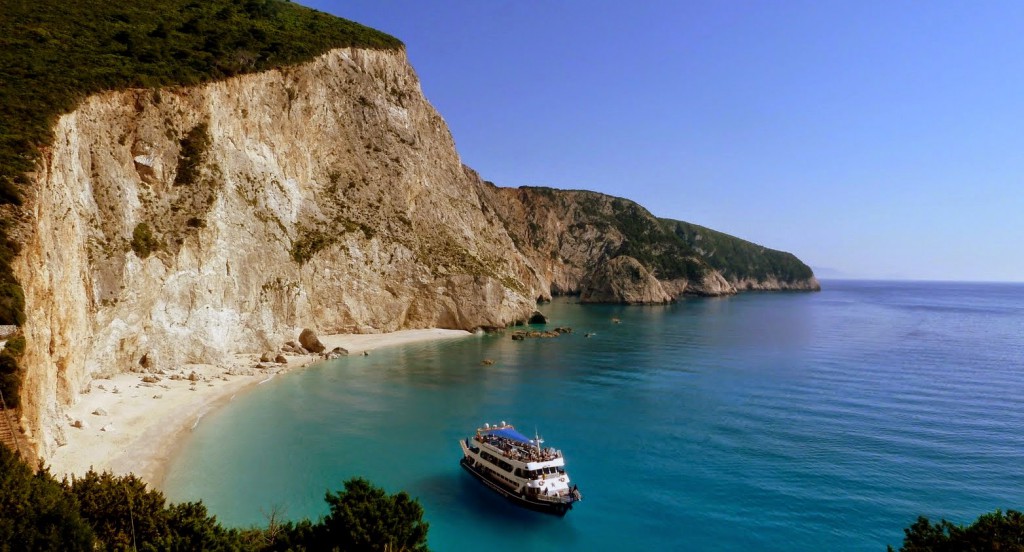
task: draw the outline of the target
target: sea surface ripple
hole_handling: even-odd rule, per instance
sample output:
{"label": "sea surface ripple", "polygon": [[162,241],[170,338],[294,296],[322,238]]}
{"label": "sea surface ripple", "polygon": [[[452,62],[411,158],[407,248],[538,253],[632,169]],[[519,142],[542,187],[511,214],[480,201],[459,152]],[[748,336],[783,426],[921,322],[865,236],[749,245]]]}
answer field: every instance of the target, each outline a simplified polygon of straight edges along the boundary
{"label": "sea surface ripple", "polygon": [[[691,299],[660,307],[579,305],[566,298],[541,307],[555,325],[574,327],[575,334],[513,343],[507,335],[478,336],[461,341],[410,345],[334,361],[270,381],[204,418],[172,460],[165,489],[173,501],[202,499],[217,517],[231,526],[260,525],[274,507],[292,518],[324,515],[323,494],[351,476],[362,475],[393,492],[406,489],[424,504],[432,549],[444,551],[497,547],[518,550],[878,550],[901,543],[902,529],[921,515],[967,523],[988,510],[1024,507],[1024,284],[825,281],[821,293],[753,293],[718,299]],[[510,421],[526,434],[538,432],[567,456],[568,472],[586,497],[563,520],[515,508],[477,483],[460,470],[458,441],[484,422]]]}

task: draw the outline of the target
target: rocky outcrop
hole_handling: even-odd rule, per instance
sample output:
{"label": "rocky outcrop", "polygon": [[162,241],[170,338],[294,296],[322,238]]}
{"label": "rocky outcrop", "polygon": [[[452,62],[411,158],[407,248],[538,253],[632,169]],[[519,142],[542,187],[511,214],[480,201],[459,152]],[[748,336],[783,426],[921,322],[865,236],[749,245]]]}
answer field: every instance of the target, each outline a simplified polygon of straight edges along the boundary
{"label": "rocky outcrop", "polygon": [[635,299],[615,292],[611,282],[601,279],[615,275],[614,267],[605,266],[617,257],[631,257],[660,284],[661,293],[652,285],[648,287],[649,293],[641,302],[660,302],[664,294],[674,300],[686,295],[717,296],[736,293],[738,289],[819,289],[809,268],[790,254],[772,250],[717,232],[687,223],[656,218],[641,206],[631,201],[594,192],[526,187],[511,189],[482,183],[480,195],[501,220],[517,248],[528,261],[536,278],[534,286],[542,291],[538,299],[547,299],[544,289],[553,294],[585,294],[589,301],[628,303]]}
{"label": "rocky outcrop", "polygon": [[734,285],[739,291],[821,291],[821,286],[817,279],[813,276],[807,279],[793,281],[781,280],[775,277],[763,279],[746,278],[736,281]]}
{"label": "rocky outcrop", "polygon": [[585,277],[581,286],[580,302],[588,303],[658,304],[672,301],[672,297],[666,292],[659,281],[637,260],[628,256],[619,256],[597,267]]}
{"label": "rocky outcrop", "polygon": [[667,280],[662,282],[663,289],[674,299],[686,295],[709,297],[729,295],[737,293],[737,288],[716,270],[711,269],[706,271],[698,278],[694,280],[682,279]]}
{"label": "rocky outcrop", "polygon": [[[778,291],[785,290],[820,291],[820,285],[808,266],[791,253],[775,250],[707,228],[687,222],[668,219],[657,219],[663,229],[700,257],[735,291],[740,290]],[[705,281],[702,287],[713,295],[721,286],[721,282]]]}

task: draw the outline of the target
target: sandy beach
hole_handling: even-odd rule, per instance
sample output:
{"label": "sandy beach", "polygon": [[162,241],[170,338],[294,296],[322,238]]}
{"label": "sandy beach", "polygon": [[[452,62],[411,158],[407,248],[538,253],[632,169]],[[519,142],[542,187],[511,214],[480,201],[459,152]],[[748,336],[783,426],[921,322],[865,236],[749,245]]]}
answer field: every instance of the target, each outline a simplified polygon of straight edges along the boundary
{"label": "sandy beach", "polygon": [[[126,373],[92,381],[87,392],[80,395],[76,404],[69,409],[65,423],[66,443],[47,461],[52,473],[58,477],[83,474],[91,468],[121,474],[134,473],[155,487],[160,488],[167,462],[181,438],[198,425],[204,415],[214,409],[227,404],[239,394],[282,373],[323,361],[320,355],[286,354],[287,364],[260,364],[258,355],[237,355],[225,365],[186,365],[164,370],[162,374]],[[424,341],[464,338],[473,334],[459,330],[425,329],[376,334],[346,334],[319,336],[328,351],[340,346],[355,355],[379,348]]]}

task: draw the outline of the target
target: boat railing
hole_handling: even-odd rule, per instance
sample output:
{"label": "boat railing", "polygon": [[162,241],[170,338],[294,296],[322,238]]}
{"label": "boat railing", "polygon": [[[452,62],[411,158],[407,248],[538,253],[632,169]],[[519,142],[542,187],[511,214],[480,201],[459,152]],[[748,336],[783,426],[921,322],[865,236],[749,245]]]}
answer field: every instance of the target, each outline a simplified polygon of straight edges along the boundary
{"label": "boat railing", "polygon": [[525,462],[536,462],[551,461],[563,456],[560,450],[549,448],[538,449],[533,447],[523,447],[508,439],[496,435],[476,435],[475,440],[492,445],[501,451],[506,457]]}
{"label": "boat railing", "polygon": [[541,494],[543,493],[534,494],[532,497],[539,501],[554,503],[571,503],[582,499],[578,490],[574,489],[568,489],[557,493]]}

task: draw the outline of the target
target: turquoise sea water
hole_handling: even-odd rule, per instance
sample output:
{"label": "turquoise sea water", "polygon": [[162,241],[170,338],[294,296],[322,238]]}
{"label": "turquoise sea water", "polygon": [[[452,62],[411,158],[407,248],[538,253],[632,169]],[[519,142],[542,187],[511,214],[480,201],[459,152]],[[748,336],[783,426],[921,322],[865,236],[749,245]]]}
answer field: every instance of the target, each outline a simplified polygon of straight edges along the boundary
{"label": "turquoise sea water", "polygon": [[[688,300],[664,307],[582,306],[565,299],[541,307],[554,324],[574,327],[572,336],[514,342],[506,335],[383,349],[278,377],[203,419],[172,461],[165,488],[172,501],[202,499],[214,514],[230,525],[264,524],[266,513],[279,506],[292,518],[325,514],[324,493],[361,474],[390,491],[407,490],[424,504],[432,550],[472,550],[484,545],[517,550],[881,550],[902,540],[902,530],[920,514],[965,522],[996,508],[1024,508],[1024,285],[826,281],[822,293],[745,294],[729,298]],[[458,441],[483,423],[505,420],[531,435],[535,428],[567,457],[568,470],[585,499],[563,519],[518,509],[479,484],[460,469]]]}

